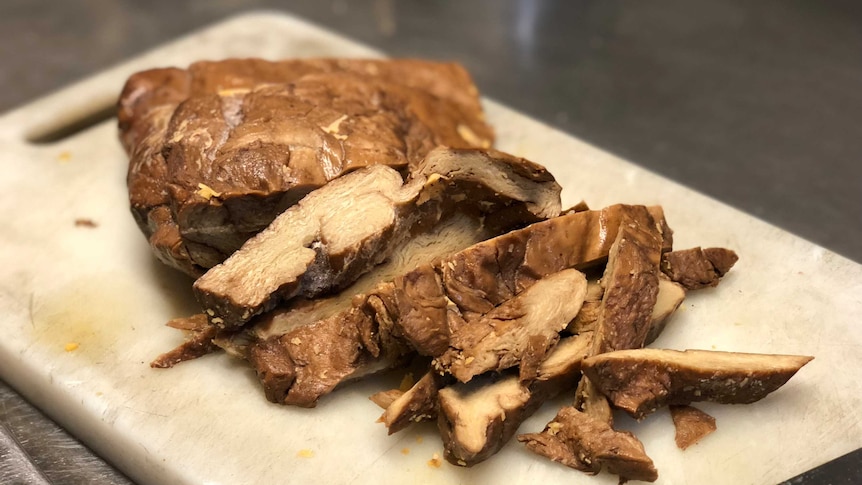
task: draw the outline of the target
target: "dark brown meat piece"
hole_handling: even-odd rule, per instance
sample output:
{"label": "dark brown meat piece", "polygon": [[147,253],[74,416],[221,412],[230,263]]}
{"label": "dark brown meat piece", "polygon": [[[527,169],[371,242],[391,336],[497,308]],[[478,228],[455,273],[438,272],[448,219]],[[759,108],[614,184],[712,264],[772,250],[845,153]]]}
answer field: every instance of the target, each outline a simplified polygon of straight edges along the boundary
{"label": "dark brown meat piece", "polygon": [[[561,409],[553,421],[540,433],[519,435],[518,440],[526,444],[527,448],[554,461],[581,471],[596,474],[604,467],[609,472],[620,476],[622,480],[639,480],[653,482],[659,477],[651,459],[647,456],[641,442],[631,433],[616,431],[605,421],[594,418],[570,406]],[[573,450],[580,450],[576,454]]]}
{"label": "dark brown meat piece", "polygon": [[663,255],[661,269],[672,280],[681,284],[687,289],[694,290],[706,287],[713,287],[718,285],[719,279],[729,271],[739,258],[734,251],[722,248],[708,248],[703,250],[699,247],[670,252]]}
{"label": "dark brown meat piece", "polygon": [[118,102],[120,138],[130,157],[128,180],[133,215],[161,260],[196,276],[237,250],[243,241],[268,225],[276,215],[314,189],[347,172],[376,163],[401,169],[420,160],[438,144],[458,148],[489,148],[494,136],[484,120],[476,89],[468,74],[459,65],[413,60],[355,60],[315,59],[273,62],[254,59],[194,63],[186,70],[171,68],[145,71],[129,77]]}
{"label": "dark brown meat piece", "polygon": [[563,338],[539,366],[534,380],[527,386],[521,385],[519,377],[515,373],[482,375],[467,383],[457,383],[439,390],[439,407],[438,427],[444,442],[445,458],[451,463],[462,466],[473,466],[498,452],[516,432],[521,423],[529,417],[547,400],[572,387],[580,375],[580,361],[587,355],[591,338],[589,334]]}
{"label": "dark brown meat piece", "polygon": [[806,356],[757,354],[697,350],[682,351],[650,349],[637,349],[605,353],[588,358],[583,362],[584,374],[617,406],[638,420],[662,406],[672,404],[686,405],[696,401],[711,401],[729,404],[743,404],[755,402],[782,386],[803,366],[814,358]]}
{"label": "dark brown meat piece", "polygon": [[694,407],[685,405],[670,405],[669,409],[675,428],[675,442],[679,449],[684,450],[700,441],[703,438],[716,430],[716,425],[715,418],[704,412]]}
{"label": "dark brown meat piece", "polygon": [[277,217],[268,228],[248,241],[225,262],[211,269],[194,283],[195,294],[213,323],[225,328],[239,327],[256,315],[274,308],[280,301],[300,296],[309,298],[343,288],[389,256],[400,243],[424,227],[431,228],[455,210],[493,213],[496,223],[504,226],[544,219],[559,214],[559,186],[543,167],[502,153],[439,148],[428,154],[404,185],[396,172],[386,166],[373,166],[351,173],[315,191]]}

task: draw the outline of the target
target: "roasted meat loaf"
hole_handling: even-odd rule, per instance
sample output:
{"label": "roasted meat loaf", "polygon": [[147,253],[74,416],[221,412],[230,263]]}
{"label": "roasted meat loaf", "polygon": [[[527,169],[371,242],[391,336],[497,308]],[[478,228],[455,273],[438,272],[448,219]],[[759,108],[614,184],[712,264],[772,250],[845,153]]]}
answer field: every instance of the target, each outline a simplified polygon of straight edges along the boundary
{"label": "roasted meat loaf", "polygon": [[412,60],[350,60],[316,59],[273,62],[256,59],[193,63],[188,69],[155,69],[134,74],[126,83],[118,103],[119,136],[130,158],[128,180],[131,208],[137,222],[160,260],[194,276],[224,260],[250,237],[266,227],[278,214],[314,189],[343,174],[368,165],[382,164],[400,170],[420,161],[435,146],[444,145],[455,148],[487,148],[493,143],[493,132],[485,122],[476,88],[466,71],[457,64]]}

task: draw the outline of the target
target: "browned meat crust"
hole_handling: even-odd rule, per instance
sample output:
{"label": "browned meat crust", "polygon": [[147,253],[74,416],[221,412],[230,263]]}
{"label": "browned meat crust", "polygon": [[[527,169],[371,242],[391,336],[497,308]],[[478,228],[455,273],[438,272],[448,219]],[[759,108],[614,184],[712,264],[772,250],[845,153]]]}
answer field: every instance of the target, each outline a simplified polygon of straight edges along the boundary
{"label": "browned meat crust", "polygon": [[130,157],[128,180],[133,215],[161,260],[195,276],[237,250],[244,240],[267,226],[275,216],[309,192],[340,175],[374,163],[400,169],[418,161],[438,144],[458,148],[489,148],[493,140],[492,130],[484,121],[477,90],[465,70],[458,65],[415,60],[353,60],[315,59],[272,62],[255,59],[237,59],[195,63],[186,70],[173,68],[144,71],[129,78],[118,101],[120,137]]}
{"label": "browned meat crust", "polygon": [[675,442],[678,447],[683,450],[696,443],[716,430],[716,425],[715,418],[704,412],[694,407],[686,405],[670,405],[669,409],[675,428]]}
{"label": "browned meat crust", "polygon": [[630,433],[616,431],[605,421],[594,418],[570,406],[561,409],[554,420],[540,433],[519,435],[518,440],[526,444],[527,448],[554,461],[578,470],[594,474],[599,472],[604,467],[611,473],[618,475],[624,480],[656,481],[658,474],[652,461],[646,454],[641,442]]}
{"label": "browned meat crust", "polygon": [[634,349],[607,353],[590,357],[583,362],[584,373],[615,405],[639,420],[663,405],[674,404],[686,405],[696,401],[710,401],[732,404],[750,403],[761,399],[787,382],[799,369],[814,358],[806,356],[757,354],[696,350],[681,351],[652,349]]}
{"label": "browned meat crust", "polygon": [[703,250],[699,247],[689,249],[675,251],[664,254],[662,260],[662,271],[672,280],[681,284],[687,289],[692,290],[717,286],[721,277],[729,271],[739,258],[734,251],[723,248],[708,248]]}

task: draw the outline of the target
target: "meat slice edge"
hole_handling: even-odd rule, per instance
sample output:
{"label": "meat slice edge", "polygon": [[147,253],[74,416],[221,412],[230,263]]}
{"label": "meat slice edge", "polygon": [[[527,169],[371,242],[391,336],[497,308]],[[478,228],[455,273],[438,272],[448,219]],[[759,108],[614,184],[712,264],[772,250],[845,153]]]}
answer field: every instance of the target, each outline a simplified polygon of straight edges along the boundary
{"label": "meat slice edge", "polygon": [[633,349],[613,352],[592,356],[583,362],[583,372],[617,407],[624,410],[634,418],[641,419],[661,406],[672,404],[686,405],[698,401],[711,401],[728,404],[745,404],[757,401],[784,385],[799,369],[814,358],[809,356],[761,354],[698,350]]}

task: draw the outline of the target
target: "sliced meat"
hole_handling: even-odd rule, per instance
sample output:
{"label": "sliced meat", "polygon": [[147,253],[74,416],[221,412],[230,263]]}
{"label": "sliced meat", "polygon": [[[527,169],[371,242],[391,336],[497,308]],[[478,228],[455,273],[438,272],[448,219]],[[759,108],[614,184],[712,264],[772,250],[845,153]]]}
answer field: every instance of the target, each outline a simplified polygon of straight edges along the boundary
{"label": "sliced meat", "polygon": [[437,396],[438,392],[445,382],[444,378],[434,371],[428,371],[411,388],[393,400],[386,408],[380,419],[386,426],[390,435],[406,428],[412,423],[424,421],[436,418],[437,414]]}
{"label": "sliced meat", "polygon": [[[547,271],[564,269],[569,266],[587,266],[605,258],[610,245],[604,238],[617,233],[626,206],[613,206],[602,210],[575,213],[534,224],[475,245],[446,257],[432,265],[423,265],[393,280],[394,303],[387,297],[381,298],[397,327],[397,335],[420,354],[435,357],[449,350],[450,325],[454,329],[465,319],[477,319],[530,286]],[[308,362],[294,362],[290,354],[298,351],[290,346],[297,330],[317,321],[309,317],[315,313],[301,313],[291,316],[289,311],[282,314],[289,323],[277,326],[279,331],[261,329],[269,334],[265,339],[254,337],[233,347],[242,347],[234,353],[254,356],[248,358],[256,369],[270,399],[276,402],[311,406],[322,395],[334,388],[337,376],[352,376],[364,366],[376,368],[378,359],[364,349],[367,342],[359,340],[363,332],[342,330],[342,335],[349,333],[355,339],[350,346],[350,358],[324,355],[328,351],[339,352],[337,347],[321,346],[315,358],[321,361],[320,368],[335,363],[344,367],[327,373],[326,383],[316,383],[312,381],[318,373],[305,372],[305,381],[296,381],[296,365],[307,366]],[[346,315],[365,305],[365,296],[353,300],[351,306],[322,319],[340,318],[344,321],[352,321]],[[292,397],[286,399],[293,386],[306,386],[293,392]]]}
{"label": "sliced meat", "polygon": [[659,267],[662,245],[662,235],[657,224],[650,213],[643,206],[630,206],[611,249],[607,266],[601,281],[604,291],[593,343],[593,354],[623,349],[639,348],[643,346],[650,327],[652,313],[657,300]]}
{"label": "sliced meat", "polygon": [[[644,207],[629,207],[614,241],[601,282],[604,291],[596,313],[595,330],[590,354],[594,355],[621,348],[639,348],[643,346],[651,329],[660,325],[658,321],[666,317],[665,312],[655,310],[659,289],[659,264],[663,245],[662,231],[669,231],[665,225],[656,222],[650,212]],[[588,377],[578,383],[574,407],[563,409],[557,419],[565,419],[566,432],[558,438],[555,434],[561,425],[559,421],[551,422],[544,432],[525,439],[531,449],[552,459],[584,471],[597,472],[602,466],[599,456],[608,458],[608,451],[618,445],[629,451],[607,464],[610,471],[624,478],[646,477],[641,479],[654,479],[655,470],[639,442],[632,436],[612,430],[613,414],[606,398]]]}
{"label": "sliced meat", "polygon": [[352,60],[318,59],[272,62],[255,59],[195,63],[186,70],[173,68],[144,71],[129,78],[118,101],[120,137],[130,157],[128,180],[133,215],[161,260],[196,276],[237,250],[243,241],[268,225],[274,217],[310,191],[341,175],[377,163],[401,169],[422,159],[434,146],[489,148],[494,135],[483,119],[478,93],[468,74],[459,65],[413,60]]}
{"label": "sliced meat", "polygon": [[485,218],[467,213],[456,213],[441,221],[431,229],[417,234],[393,249],[390,257],[381,264],[376,266],[351,285],[332,296],[311,299],[295,298],[255,318],[239,332],[234,332],[216,339],[215,343],[232,355],[245,359],[248,345],[253,342],[281,336],[302,325],[307,325],[332,316],[349,308],[355,295],[370,293],[381,281],[390,281],[418,266],[433,262],[498,234],[500,229],[504,230],[509,228],[490,228]]}
{"label": "sliced meat", "polygon": [[383,283],[372,294],[359,296],[348,310],[309,325],[303,325],[284,335],[255,343],[249,347],[248,356],[264,388],[266,396],[271,402],[309,407],[314,407],[320,397],[331,392],[336,386],[371,374],[402,365],[411,351],[401,341],[391,334],[393,328],[391,311],[392,305],[385,302],[391,298],[392,284]]}
{"label": "sliced meat", "polygon": [[406,184],[402,186],[400,176],[388,167],[374,166],[354,172],[310,194],[299,203],[278,216],[268,228],[250,240],[228,260],[209,271],[194,283],[196,295],[213,323],[225,328],[237,328],[256,315],[273,308],[279,301],[297,296],[310,297],[344,287],[389,256],[402,241],[423,227],[432,227],[455,210],[492,212],[501,225],[553,217],[559,212],[559,186],[543,167],[497,152],[459,151],[441,148],[429,154]]}
{"label": "sliced meat", "polygon": [[678,351],[674,350],[638,349],[612,352],[590,357],[583,362],[584,373],[611,401],[615,406],[624,410],[638,420],[662,406],[672,404],[686,405],[696,401],[711,401],[729,404],[742,404],[755,402],[782,386],[803,366],[814,358],[807,356],[758,354],[697,350]]}
{"label": "sliced meat", "polygon": [[[601,302],[598,309],[591,354],[595,355],[611,350],[642,347],[651,328],[653,311],[657,300],[659,280],[659,264],[662,248],[662,224],[656,222],[649,211],[644,206],[631,206],[626,208],[624,217],[609,254],[608,262],[601,280],[603,290]],[[578,386],[575,399],[576,407],[598,420],[612,424],[612,415],[610,407],[603,396],[588,379],[583,379]]]}
{"label": "sliced meat", "polygon": [[671,405],[669,409],[675,428],[675,442],[679,449],[685,450],[716,430],[716,425],[715,418],[704,412],[694,407],[686,405]]}
{"label": "sliced meat", "polygon": [[621,480],[639,480],[653,482],[659,477],[651,459],[647,456],[641,442],[632,434],[615,430],[605,421],[593,418],[573,407],[569,406],[561,409],[553,421],[540,433],[519,435],[518,440],[524,443],[528,449],[552,460],[575,469],[594,474],[605,468],[609,472],[620,476]]}
{"label": "sliced meat", "polygon": [[591,335],[582,335],[564,338],[553,349],[537,369],[536,379],[526,387],[520,384],[518,376],[513,373],[482,375],[467,383],[457,383],[439,390],[439,407],[438,427],[443,438],[446,459],[451,463],[462,466],[471,466],[483,461],[499,451],[516,432],[521,423],[534,413],[545,401],[572,387],[580,375],[580,362],[588,353]]}
{"label": "sliced meat", "polygon": [[475,376],[488,371],[498,371],[521,365],[521,381],[531,381],[536,375],[525,375],[525,368],[536,370],[538,365],[531,365],[530,359],[535,363],[544,360],[545,353],[557,342],[559,332],[578,314],[586,292],[587,283],[585,276],[577,270],[567,269],[543,278],[524,291],[477,319],[465,319],[464,323],[450,330],[448,349],[434,360],[433,364],[438,370],[448,372],[461,382],[468,382]]}
{"label": "sliced meat", "polygon": [[739,258],[734,251],[723,248],[711,248],[703,249],[696,247],[689,249],[669,252],[663,255],[661,269],[671,280],[679,283],[687,289],[694,290],[706,287],[713,287],[718,285],[719,279],[729,271]]}

